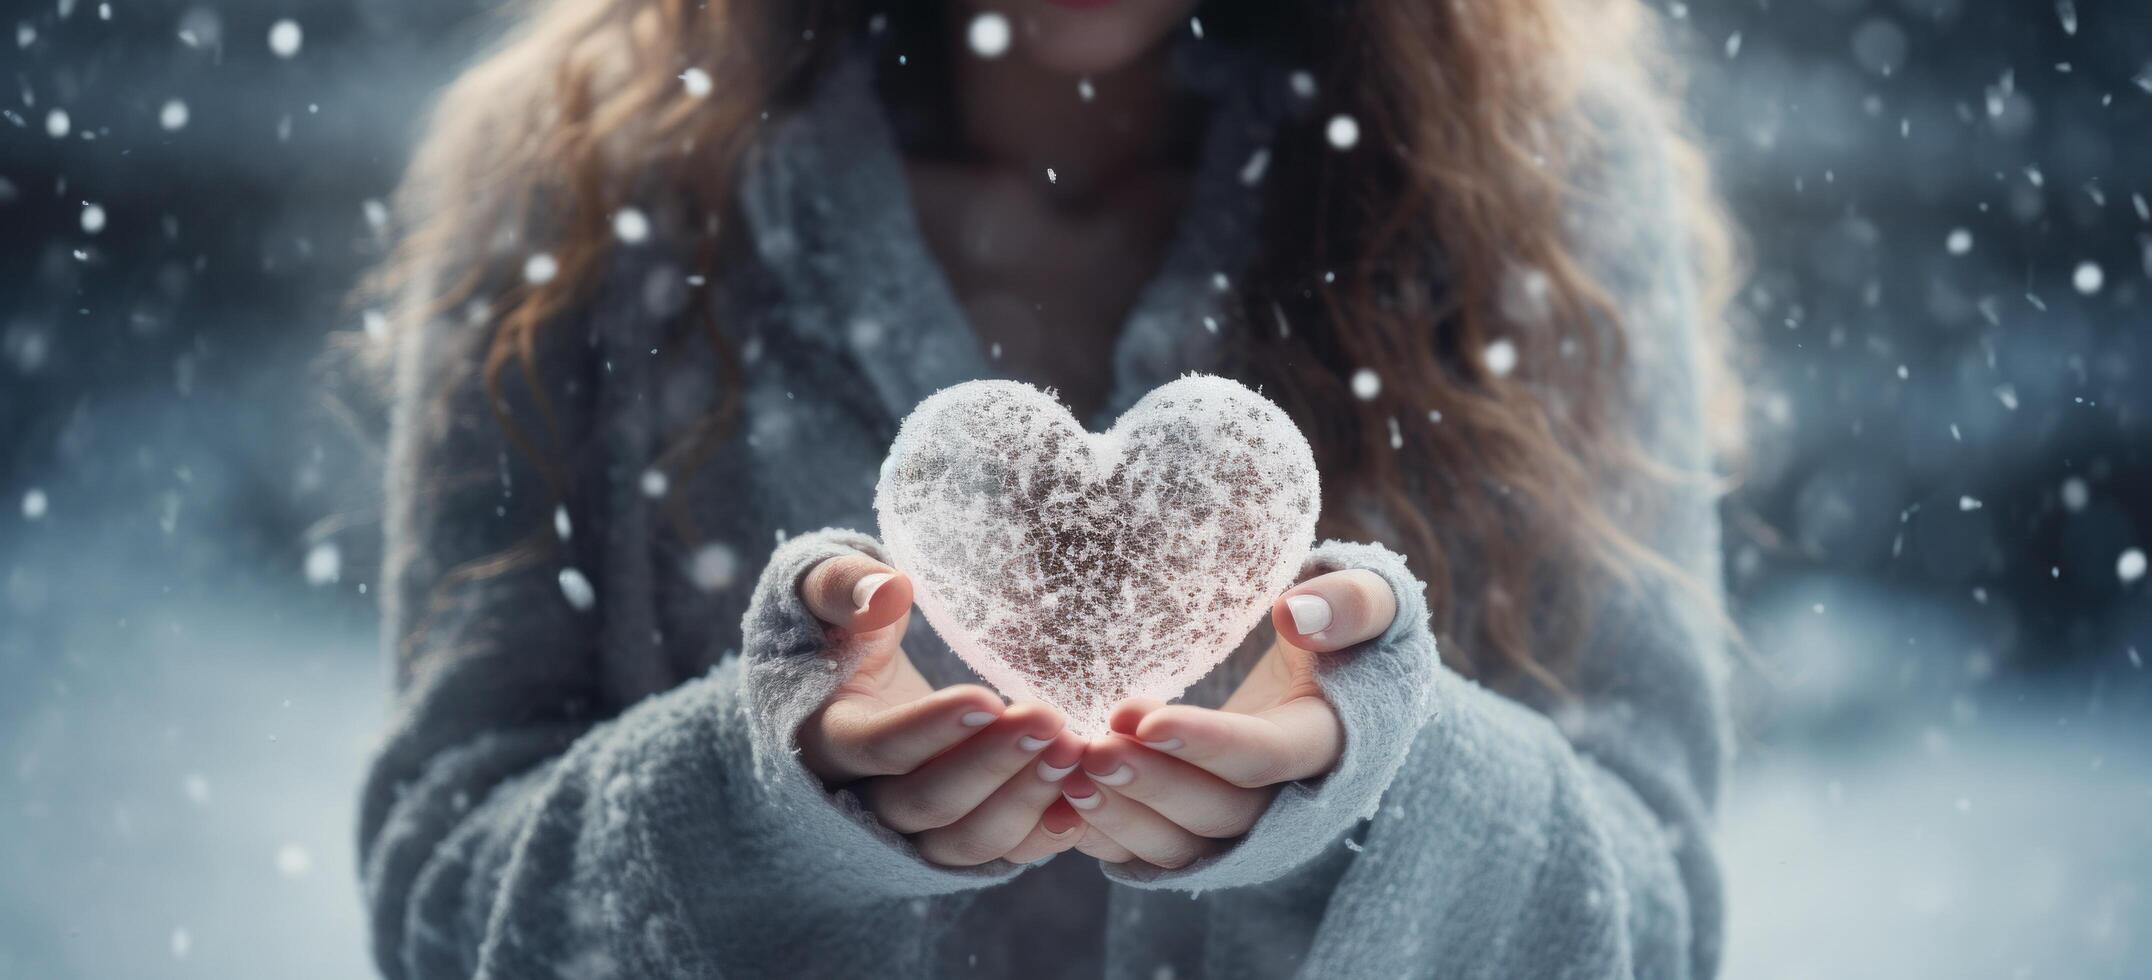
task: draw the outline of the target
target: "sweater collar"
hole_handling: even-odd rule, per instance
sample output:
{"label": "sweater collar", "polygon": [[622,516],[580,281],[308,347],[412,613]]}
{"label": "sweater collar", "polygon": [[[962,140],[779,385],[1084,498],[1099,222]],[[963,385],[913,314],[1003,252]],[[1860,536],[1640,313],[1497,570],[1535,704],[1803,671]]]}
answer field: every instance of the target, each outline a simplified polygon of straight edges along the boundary
{"label": "sweater collar", "polygon": [[[742,177],[740,198],[749,238],[795,309],[791,328],[856,356],[866,379],[893,418],[901,418],[933,391],[968,380],[1002,376],[985,355],[949,282],[927,247],[914,210],[895,135],[875,91],[872,51],[861,46],[833,64],[801,108],[776,123],[750,153]],[[1215,45],[1184,45],[1175,54],[1177,76],[1214,101],[1188,201],[1160,268],[1141,291],[1117,338],[1109,396],[1093,428],[1103,428],[1149,390],[1187,371],[1216,369],[1220,336],[1247,327],[1224,300],[1245,269],[1257,234],[1264,171],[1286,97],[1283,77],[1238,52]]]}

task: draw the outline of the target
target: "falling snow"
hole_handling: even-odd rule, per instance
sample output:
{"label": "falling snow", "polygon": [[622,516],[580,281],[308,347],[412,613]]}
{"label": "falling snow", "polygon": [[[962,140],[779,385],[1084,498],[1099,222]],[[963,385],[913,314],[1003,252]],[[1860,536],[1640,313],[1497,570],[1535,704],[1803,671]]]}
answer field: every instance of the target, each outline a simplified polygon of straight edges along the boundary
{"label": "falling snow", "polygon": [[1332,117],[1325,127],[1325,135],[1328,142],[1333,148],[1342,151],[1351,149],[1358,143],[1360,136],[1360,128],[1357,120],[1348,115],[1339,114]]}
{"label": "falling snow", "polygon": [[301,877],[309,873],[313,866],[312,853],[304,846],[297,843],[286,843],[277,850],[275,857],[275,865],[279,873],[289,878]]}
{"label": "falling snow", "polygon": [[1239,175],[1240,180],[1243,185],[1251,187],[1261,183],[1267,171],[1270,160],[1270,150],[1266,147],[1258,147],[1243,165]]}
{"label": "falling snow", "polygon": [[2081,295],[2090,296],[2098,294],[2104,286],[2105,276],[2101,267],[2096,262],[2086,261],[2079,265],[2073,273],[2072,282],[2074,287]]}
{"label": "falling snow", "polygon": [[[2150,769],[2129,721],[2142,717],[2147,537],[2142,329],[2152,278],[2152,12],[2139,3],[1937,1],[1651,5],[1695,54],[1695,119],[1755,263],[1733,299],[1753,423],[1723,535],[1733,604],[1766,670],[1792,665],[1757,724],[1769,728],[1770,758],[1743,760],[1723,848],[1737,907],[1759,910],[1727,942],[1729,975],[2134,975],[2152,928],[2135,896],[2152,858],[2129,824]],[[376,450],[317,425],[324,393],[306,379],[320,335],[362,336],[377,354],[404,323],[386,301],[338,302],[404,229],[388,197],[419,119],[414,111],[477,35],[463,11],[369,2],[330,18],[303,6],[41,0],[8,18],[16,46],[0,128],[27,142],[0,173],[0,223],[20,275],[0,302],[0,391],[20,397],[7,561],[0,562],[0,630],[25,693],[0,834],[23,845],[0,901],[48,909],[24,974],[257,976],[303,975],[242,963],[309,946],[360,921],[347,841],[316,837],[348,820],[354,746],[367,744],[387,697],[370,630],[380,597]],[[1226,179],[1286,201],[1310,155],[1386,165],[1397,148],[1346,64],[1286,65],[1264,82],[1303,144],[1250,145],[1227,164]],[[706,528],[653,572],[737,621],[768,552],[769,528]],[[1551,281],[1518,258],[1495,290],[1494,341],[1459,358],[1514,378],[1526,350],[1567,367]],[[605,187],[605,200],[637,203],[602,218],[626,256],[673,262],[672,236],[691,243],[707,215],[651,187]],[[1381,407],[1384,439],[1406,467],[1444,434],[1442,412],[1397,396],[1409,375],[1371,357],[1345,390]],[[1253,324],[1202,314],[1179,328],[1230,337],[1239,329],[1321,344],[1320,305],[1253,308]],[[908,349],[918,325],[875,305],[836,322],[850,358]],[[614,471],[617,492],[690,510],[723,486],[655,467]],[[654,71],[670,114],[713,96],[718,53],[691,49]],[[1016,57],[1028,14],[953,22],[954,52]],[[221,910],[286,901],[303,943],[245,943]],[[565,279],[557,239],[501,238],[506,278]],[[81,879],[80,853],[154,856],[131,864],[205,884],[192,906],[173,906],[125,861]],[[1124,77],[1053,83],[1057,112],[1101,111]],[[564,603],[596,610],[594,581],[576,567],[545,566]],[[746,381],[772,381],[780,344],[757,335],[742,346]],[[1193,289],[1261,295],[1273,282],[1201,269]],[[1849,884],[1895,886],[1873,916],[1841,916]],[[795,435],[823,406],[803,387],[786,408]],[[1179,45],[1227,19],[1159,24]],[[1966,938],[1893,955],[1905,934]],[[565,539],[577,529],[537,508],[535,528]],[[682,344],[653,340],[652,363],[671,367]]]}
{"label": "falling snow", "polygon": [[539,252],[528,257],[523,268],[524,279],[534,285],[542,285],[553,280],[559,271],[556,259],[549,253]]}
{"label": "falling snow", "polygon": [[690,67],[679,76],[686,94],[693,98],[700,99],[709,96],[713,89],[713,79],[704,69],[697,67]]}
{"label": "falling snow", "polygon": [[304,577],[308,584],[316,587],[336,583],[340,579],[342,567],[342,554],[337,544],[330,541],[323,541],[312,546],[306,553],[303,564]]}
{"label": "falling snow", "polygon": [[664,471],[652,468],[644,470],[639,479],[639,489],[644,497],[650,499],[659,499],[665,497],[669,490],[669,479]]}
{"label": "falling snow", "polygon": [[596,606],[596,593],[592,584],[580,570],[572,567],[560,569],[558,576],[558,583],[563,596],[572,608],[578,611],[589,611]]}
{"label": "falling snow", "polygon": [[2147,556],[2143,550],[2133,547],[2122,552],[2117,559],[2116,570],[2119,580],[2125,585],[2134,583],[2145,575],[2147,568]]}
{"label": "falling snow", "polygon": [[689,578],[697,588],[705,592],[716,592],[728,589],[738,582],[740,570],[740,559],[736,550],[731,546],[721,543],[711,543],[699,547],[691,558],[688,570]]}
{"label": "falling snow", "polygon": [[1361,368],[1352,375],[1350,385],[1355,398],[1365,401],[1373,400],[1381,393],[1383,385],[1380,377],[1373,369]]}
{"label": "falling snow", "polygon": [[1516,346],[1510,339],[1502,338],[1487,344],[1483,354],[1483,362],[1487,370],[1497,378],[1507,377],[1516,368],[1518,361],[1518,352]]}
{"label": "falling snow", "polygon": [[634,245],[643,243],[648,237],[650,232],[650,224],[643,212],[631,207],[621,209],[614,214],[612,225],[615,236],[624,244]]}
{"label": "falling snow", "polygon": [[289,19],[282,19],[275,22],[268,33],[267,42],[270,49],[277,57],[287,59],[293,58],[300,53],[303,43],[303,33],[299,23]]}
{"label": "falling snow", "polygon": [[2088,486],[2083,479],[2073,476],[2066,479],[2061,486],[2060,497],[2065,508],[2071,513],[2083,511],[2090,501],[2090,492]]}
{"label": "falling snow", "polygon": [[969,47],[979,57],[989,59],[999,58],[1007,52],[1011,41],[1011,28],[1007,17],[997,12],[988,11],[977,14],[970,22],[966,34]]}

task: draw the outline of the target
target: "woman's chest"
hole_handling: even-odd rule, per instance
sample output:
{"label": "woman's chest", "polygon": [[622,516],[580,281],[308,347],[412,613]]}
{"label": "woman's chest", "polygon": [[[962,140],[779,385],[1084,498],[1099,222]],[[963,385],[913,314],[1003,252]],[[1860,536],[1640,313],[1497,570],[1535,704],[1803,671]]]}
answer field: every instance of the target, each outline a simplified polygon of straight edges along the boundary
{"label": "woman's chest", "polygon": [[1036,179],[949,166],[915,166],[908,171],[924,244],[946,280],[984,356],[995,373],[1055,389],[1079,417],[1089,417],[1104,404],[1112,387],[1115,345],[1132,308],[1161,263],[1179,206],[1179,185],[1165,177],[1131,180],[1129,188],[1076,205],[1041,190]]}

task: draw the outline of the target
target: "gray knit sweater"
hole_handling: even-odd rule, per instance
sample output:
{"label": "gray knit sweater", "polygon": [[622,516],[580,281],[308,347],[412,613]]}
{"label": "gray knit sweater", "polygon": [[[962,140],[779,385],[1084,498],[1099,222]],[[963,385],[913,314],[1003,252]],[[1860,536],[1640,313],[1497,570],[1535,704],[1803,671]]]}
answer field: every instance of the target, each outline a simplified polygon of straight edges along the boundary
{"label": "gray knit sweater", "polygon": [[[480,331],[446,321],[400,340],[389,490],[385,624],[400,695],[364,794],[360,839],[376,961],[389,977],[1037,976],[1180,977],[1709,977],[1719,958],[1723,895],[1707,829],[1725,758],[1720,635],[1707,606],[1671,588],[1628,597],[1599,617],[1570,699],[1544,712],[1468,682],[1438,663],[1419,584],[1402,561],[1377,546],[1325,544],[1308,569],[1366,567],[1388,578],[1401,602],[1395,625],[1381,638],[1323,661],[1319,681],[1346,724],[1345,754],[1332,774],[1286,786],[1252,831],[1223,852],[1184,869],[1104,866],[1071,852],[1034,867],[938,868],[800,766],[793,733],[842,678],[794,585],[818,559],[876,547],[870,532],[873,481],[898,419],[939,386],[996,373],[923,245],[907,201],[901,161],[862,64],[838,67],[799,112],[769,127],[740,188],[751,246],[705,285],[656,247],[624,250],[575,330],[558,331],[539,354],[543,409],[512,383],[509,406],[549,469],[505,437],[476,378]],[[1706,467],[1687,280],[1651,116],[1610,108],[1602,211],[1578,216],[1579,251],[1626,304],[1644,444],[1665,464]],[[1183,230],[1122,332],[1105,420],[1177,373],[1217,366],[1215,273],[1236,274],[1254,210],[1244,164],[1272,135],[1250,100],[1229,92],[1214,121]],[[1698,488],[1679,501],[1651,544],[1705,581],[1717,581],[1713,502]],[[916,619],[906,647],[936,684],[971,676]],[[712,303],[743,364],[729,376],[686,325]],[[729,439],[685,452],[680,438],[729,398],[740,409]],[[1189,695],[1215,704],[1248,667],[1244,650]]]}

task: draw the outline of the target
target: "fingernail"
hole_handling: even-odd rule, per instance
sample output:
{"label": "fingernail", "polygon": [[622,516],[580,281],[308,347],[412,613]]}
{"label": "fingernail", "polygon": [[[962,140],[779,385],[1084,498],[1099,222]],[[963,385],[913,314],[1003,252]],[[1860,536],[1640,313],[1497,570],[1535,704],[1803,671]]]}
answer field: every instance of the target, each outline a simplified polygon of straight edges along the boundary
{"label": "fingernail", "polygon": [[1049,821],[1052,817],[1042,818],[1041,826],[1049,835],[1058,838],[1068,834],[1081,826],[1081,822],[1073,820],[1066,826],[1058,828],[1053,827]]}
{"label": "fingernail", "polygon": [[994,713],[986,711],[974,711],[964,714],[959,720],[964,727],[975,728],[984,726],[994,721],[997,717]]}
{"label": "fingernail", "polygon": [[1182,739],[1175,737],[1157,741],[1145,741],[1141,743],[1154,750],[1162,752],[1170,752],[1181,749],[1184,744]]}
{"label": "fingernail", "polygon": [[1042,780],[1050,783],[1057,782],[1069,775],[1077,767],[1077,763],[1072,763],[1065,767],[1055,767],[1041,760],[1036,769],[1037,773]]}
{"label": "fingernail", "polygon": [[1082,797],[1077,797],[1064,792],[1063,796],[1077,809],[1086,811],[1096,809],[1102,802],[1102,795],[1095,792],[1091,795]]}
{"label": "fingernail", "polygon": [[1050,738],[1040,738],[1026,735],[1019,738],[1017,745],[1023,752],[1030,753],[1042,750],[1054,741]]}
{"label": "fingernail", "polygon": [[855,585],[852,596],[856,610],[864,612],[870,605],[873,596],[880,587],[895,577],[893,573],[875,573],[862,577]]}
{"label": "fingernail", "polygon": [[1087,773],[1094,781],[1104,785],[1113,786],[1125,785],[1134,779],[1135,775],[1133,768],[1124,763],[1108,773],[1104,774]]}
{"label": "fingernail", "polygon": [[1302,636],[1307,636],[1321,631],[1329,626],[1332,620],[1331,604],[1319,596],[1311,594],[1303,594],[1287,598],[1288,610],[1292,618],[1295,631]]}

